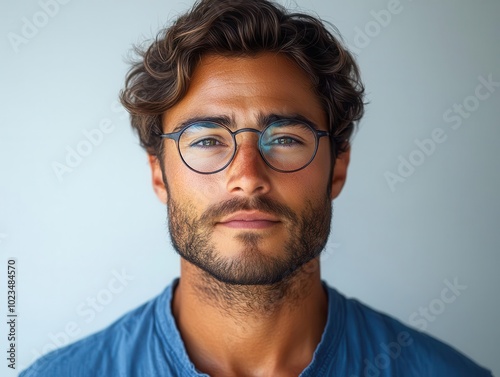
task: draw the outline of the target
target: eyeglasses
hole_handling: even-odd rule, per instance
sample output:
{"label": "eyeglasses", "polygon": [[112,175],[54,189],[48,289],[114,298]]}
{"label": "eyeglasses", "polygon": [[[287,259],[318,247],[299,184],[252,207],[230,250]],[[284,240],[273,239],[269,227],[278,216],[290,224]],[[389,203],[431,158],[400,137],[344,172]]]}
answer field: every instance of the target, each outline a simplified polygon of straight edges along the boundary
{"label": "eyeglasses", "polygon": [[234,159],[237,149],[236,135],[245,132],[252,132],[259,135],[258,146],[261,157],[270,168],[280,172],[294,172],[302,169],[309,165],[316,155],[320,137],[329,136],[329,132],[316,130],[309,124],[303,121],[292,119],[285,119],[270,123],[261,131],[251,128],[245,128],[233,131],[223,125],[210,121],[197,121],[176,132],[157,135],[160,137],[175,140],[182,160],[191,170],[201,174],[211,174],[219,172],[226,168]]}

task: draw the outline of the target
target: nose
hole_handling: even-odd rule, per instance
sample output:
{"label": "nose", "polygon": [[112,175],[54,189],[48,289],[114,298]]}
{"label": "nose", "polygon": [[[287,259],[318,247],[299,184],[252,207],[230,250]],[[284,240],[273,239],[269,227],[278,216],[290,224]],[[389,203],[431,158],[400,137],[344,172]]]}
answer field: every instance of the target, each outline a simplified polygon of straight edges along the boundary
{"label": "nose", "polygon": [[226,169],[227,185],[227,189],[229,193],[247,196],[261,195],[269,192],[271,187],[269,177],[270,169],[262,158],[258,148],[258,135],[251,132],[246,132],[237,135],[237,150],[233,160]]}

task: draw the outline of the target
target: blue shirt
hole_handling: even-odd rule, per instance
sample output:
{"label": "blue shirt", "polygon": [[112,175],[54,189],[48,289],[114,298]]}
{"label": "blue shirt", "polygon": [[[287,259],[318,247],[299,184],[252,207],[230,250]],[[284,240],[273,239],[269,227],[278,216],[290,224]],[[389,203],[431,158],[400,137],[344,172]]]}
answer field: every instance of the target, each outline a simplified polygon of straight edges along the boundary
{"label": "blue shirt", "polygon": [[[394,319],[370,308],[353,299],[348,299],[323,282],[324,287],[328,294],[328,319],[321,340],[314,353],[312,361],[299,377],[320,377],[325,376],[348,377],[492,377],[491,373],[479,366],[451,347],[425,334],[406,326]],[[171,299],[179,279],[175,279],[159,296],[130,312],[105,329],[70,345],[54,351],[42,357],[21,373],[20,377],[105,377],[202,376],[209,376],[198,371],[189,358],[172,314]]]}

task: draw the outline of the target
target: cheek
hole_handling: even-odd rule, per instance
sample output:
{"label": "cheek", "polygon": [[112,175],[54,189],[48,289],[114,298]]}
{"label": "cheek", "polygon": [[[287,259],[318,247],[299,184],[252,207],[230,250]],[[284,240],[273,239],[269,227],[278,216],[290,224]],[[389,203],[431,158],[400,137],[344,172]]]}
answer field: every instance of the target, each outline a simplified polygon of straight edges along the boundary
{"label": "cheek", "polygon": [[204,207],[215,202],[218,202],[218,198],[223,197],[222,191],[223,185],[218,181],[216,176],[208,175],[203,175],[192,172],[189,172],[192,174],[186,174],[185,182],[187,183],[186,192],[189,192],[189,200],[200,204]]}
{"label": "cheek", "polygon": [[182,160],[174,143],[167,145],[165,149],[165,153],[164,157],[167,182],[170,182],[169,187],[175,199],[179,197],[185,197],[189,200],[195,202],[199,200],[203,202],[205,198],[211,197],[213,198],[220,194],[222,186],[219,181],[219,174],[207,175],[196,173],[187,167]]}
{"label": "cheek", "polygon": [[305,207],[308,202],[314,203],[323,202],[327,196],[328,174],[319,169],[309,169],[309,167],[300,172],[290,174],[290,177],[280,183],[281,188],[277,189],[282,192],[281,201],[292,209],[298,214],[302,213]]}
{"label": "cheek", "polygon": [[299,183],[303,189],[305,198],[322,198],[326,194],[329,182],[332,164],[329,148],[325,145],[321,145],[313,161],[305,169],[297,172],[300,175],[295,178],[296,184]]}
{"label": "cheek", "polygon": [[167,180],[172,183],[169,185],[172,199],[186,206],[203,209],[208,205],[218,198],[222,187],[215,177],[210,175],[203,175],[192,171],[188,168],[180,161],[182,165],[173,167],[171,171],[167,173]]}

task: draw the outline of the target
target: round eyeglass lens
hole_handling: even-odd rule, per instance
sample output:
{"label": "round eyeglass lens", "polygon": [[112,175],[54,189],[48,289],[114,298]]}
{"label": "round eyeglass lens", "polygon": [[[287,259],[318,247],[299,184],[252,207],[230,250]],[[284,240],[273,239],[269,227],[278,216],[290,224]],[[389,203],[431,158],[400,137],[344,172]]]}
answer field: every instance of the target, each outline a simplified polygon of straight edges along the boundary
{"label": "round eyeglass lens", "polygon": [[301,169],[309,163],[314,156],[316,149],[317,138],[313,129],[307,124],[295,121],[280,121],[273,123],[267,127],[261,138],[260,147],[261,152],[267,163],[277,170],[284,171],[292,171]]}
{"label": "round eyeglass lens", "polygon": [[199,122],[191,125],[184,130],[179,139],[179,149],[181,156],[187,165],[198,172],[207,173],[211,173],[223,168],[232,157],[235,148],[232,136],[228,129],[217,124],[209,122]]}

